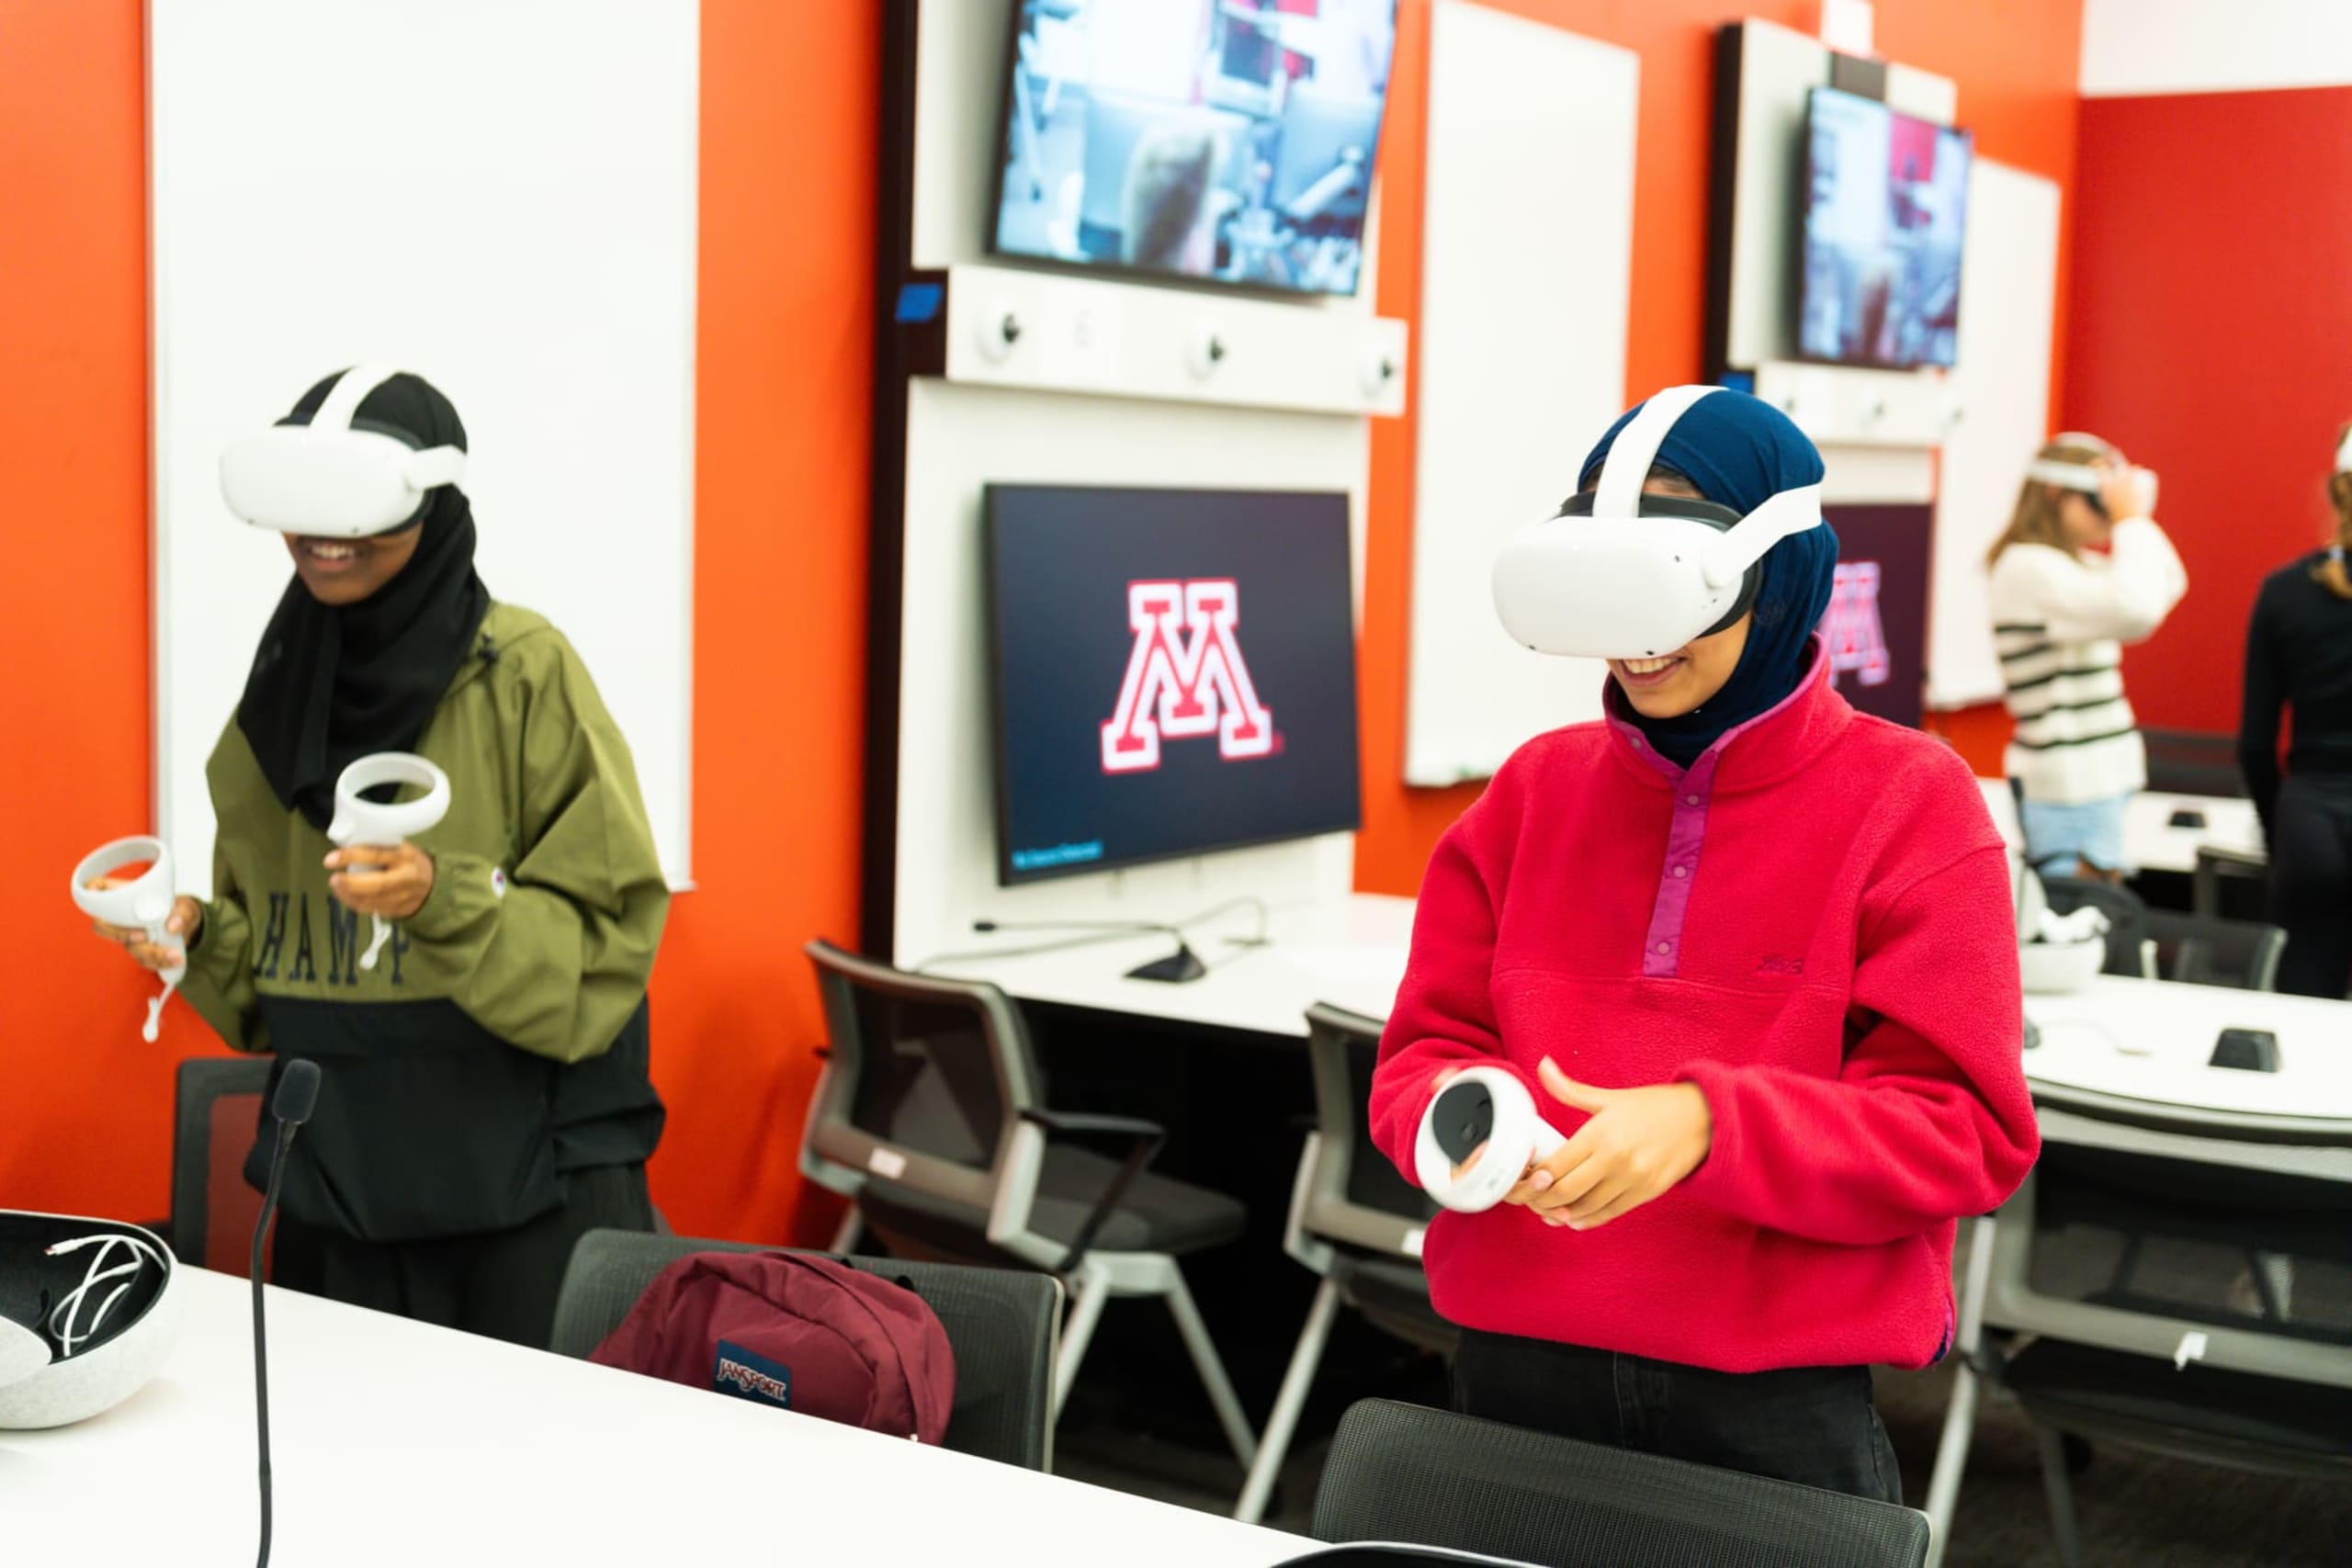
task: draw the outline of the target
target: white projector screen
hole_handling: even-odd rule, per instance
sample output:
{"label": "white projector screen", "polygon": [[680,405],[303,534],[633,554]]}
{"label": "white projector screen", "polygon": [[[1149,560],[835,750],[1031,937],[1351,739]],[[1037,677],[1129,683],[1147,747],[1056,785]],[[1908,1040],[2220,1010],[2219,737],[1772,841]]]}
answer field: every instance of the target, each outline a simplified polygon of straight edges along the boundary
{"label": "white projector screen", "polygon": [[353,363],[385,360],[423,375],[447,393],[467,424],[481,573],[494,596],[547,614],[576,644],[633,748],[665,871],[687,886],[699,6],[652,0],[150,0],[149,12],[157,823],[193,892],[209,889],[212,820],[202,768],[241,692],[256,638],[290,572],[280,541],[234,521],[220,501],[215,465],[226,441],[277,419],[313,380]]}

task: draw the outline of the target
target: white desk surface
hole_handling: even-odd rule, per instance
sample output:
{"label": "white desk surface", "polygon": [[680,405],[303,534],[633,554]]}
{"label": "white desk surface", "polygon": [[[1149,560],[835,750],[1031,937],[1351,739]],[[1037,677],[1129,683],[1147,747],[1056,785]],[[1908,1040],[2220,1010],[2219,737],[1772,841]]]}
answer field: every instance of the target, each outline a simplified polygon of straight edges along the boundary
{"label": "white desk surface", "polygon": [[[2258,1114],[2352,1119],[2352,1002],[2101,975],[2075,993],[2026,997],[2026,1014],[2041,1028],[2042,1043],[2025,1058],[2030,1080],[2141,1100]],[[2278,1036],[2280,1071],[2263,1073],[2212,1067],[2207,1060],[2223,1028],[2267,1029]]]}
{"label": "white desk surface", "polygon": [[[2198,849],[2204,845],[2260,856],[2266,853],[2259,820],[2250,799],[2145,793],[2132,797],[2126,809],[2125,840],[2127,859],[2139,870],[2192,873]],[[2203,828],[2176,828],[2169,821],[2176,809],[2200,813],[2206,820]]]}
{"label": "white desk surface", "polygon": [[[268,1297],[276,1521],[273,1562],[357,1568],[423,1563],[619,1565],[707,1562],[872,1564],[1271,1565],[1313,1549],[1295,1536],[275,1289]],[[248,1285],[224,1275],[184,1269],[185,1320],[173,1355],[156,1379],[121,1406],[77,1426],[44,1432],[0,1431],[0,1559],[21,1564],[250,1563],[258,1540]]]}
{"label": "white desk surface", "polygon": [[[1240,908],[1187,929],[1191,943],[1211,971],[1198,980],[1177,984],[1125,979],[1125,971],[1170,952],[1173,939],[1162,934],[1145,934],[1023,956],[989,957],[925,965],[928,974],[992,982],[1021,1001],[1066,1005],[1304,1039],[1306,1009],[1322,1002],[1383,1019],[1392,1010],[1409,945],[1414,899],[1357,893],[1342,903],[1314,909],[1274,911],[1266,922],[1270,943],[1262,947],[1235,946],[1232,940],[1255,934],[1259,916]],[[996,940],[1007,951],[1035,945],[1037,936],[1010,931]]]}
{"label": "white desk surface", "polygon": [[[2266,852],[2258,818],[2250,800],[2243,798],[2148,793],[2133,795],[2125,811],[2125,852],[2127,860],[2139,871],[2193,873],[2197,850],[2204,845],[2260,856]],[[1997,828],[2010,845],[2023,844],[2016,805],[2007,780],[1979,778],[1979,784]],[[2173,827],[2170,818],[2177,809],[2201,813],[2206,822],[2202,828]]]}
{"label": "white desk surface", "polygon": [[[2101,975],[2075,994],[2026,997],[2026,1011],[2041,1028],[2044,1042],[2025,1061],[2030,1080],[2153,1101],[2263,1114],[2352,1118],[2352,1003]],[[1277,914],[1270,923],[1271,946],[1235,948],[1226,939],[1255,931],[1256,916],[1242,910],[1193,929],[1192,942],[1212,971],[1199,981],[1175,985],[1125,979],[1125,970],[1170,951],[1170,938],[1150,934],[1045,953],[939,965],[933,973],[994,981],[1017,998],[1304,1038],[1306,1009],[1321,1001],[1381,1019],[1391,1011],[1409,946],[1413,900],[1357,894],[1344,906],[1311,914]],[[2281,1072],[2264,1074],[2211,1067],[2207,1058],[2224,1027],[2270,1030],[2279,1040]],[[1023,945],[1008,933],[1005,947]]]}

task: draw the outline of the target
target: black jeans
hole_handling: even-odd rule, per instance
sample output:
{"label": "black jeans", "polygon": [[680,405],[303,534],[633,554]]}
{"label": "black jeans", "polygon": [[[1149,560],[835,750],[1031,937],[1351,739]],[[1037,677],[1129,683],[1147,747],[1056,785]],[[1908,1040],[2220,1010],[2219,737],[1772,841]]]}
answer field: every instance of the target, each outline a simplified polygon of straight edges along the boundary
{"label": "black jeans", "polygon": [[560,1284],[575,1242],[591,1228],[653,1231],[654,1220],[642,1166],[611,1166],[570,1172],[564,1204],[518,1227],[503,1232],[402,1243],[373,1243],[280,1218],[272,1261],[272,1282],[304,1292],[539,1348],[547,1348]]}
{"label": "black jeans", "polygon": [[1869,1368],[1856,1366],[1730,1373],[1562,1344],[1464,1330],[1453,1371],[1453,1404],[1463,1414],[1579,1439],[1780,1479],[1889,1503],[1902,1502],[1901,1480],[1889,1439],[1873,1404]]}
{"label": "black jeans", "polygon": [[2289,933],[2277,980],[2278,991],[2343,999],[2352,988],[2352,773],[2292,773],[2282,783],[2271,827],[2269,907],[2272,919]]}

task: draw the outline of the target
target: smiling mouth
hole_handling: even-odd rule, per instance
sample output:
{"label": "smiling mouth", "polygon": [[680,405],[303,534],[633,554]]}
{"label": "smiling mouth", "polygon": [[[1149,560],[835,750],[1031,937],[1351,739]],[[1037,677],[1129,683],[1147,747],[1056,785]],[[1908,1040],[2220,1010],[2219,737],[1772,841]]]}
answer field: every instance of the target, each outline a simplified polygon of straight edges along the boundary
{"label": "smiling mouth", "polygon": [[1639,689],[1658,686],[1672,679],[1677,671],[1687,660],[1679,654],[1662,658],[1611,660],[1611,664],[1621,682],[1628,687]]}
{"label": "smiling mouth", "polygon": [[351,541],[303,538],[297,542],[298,557],[303,564],[320,572],[332,575],[345,572],[355,568],[365,552],[359,544]]}

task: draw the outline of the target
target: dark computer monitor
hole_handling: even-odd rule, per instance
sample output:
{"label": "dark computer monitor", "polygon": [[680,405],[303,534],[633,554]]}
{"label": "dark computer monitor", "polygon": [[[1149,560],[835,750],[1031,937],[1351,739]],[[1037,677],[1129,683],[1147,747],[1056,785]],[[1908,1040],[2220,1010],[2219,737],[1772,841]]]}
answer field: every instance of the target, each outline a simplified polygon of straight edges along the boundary
{"label": "dark computer monitor", "polygon": [[991,485],[985,494],[985,530],[1000,882],[1009,885],[1354,829],[1361,825],[1349,502],[1345,493],[1159,490]]}

